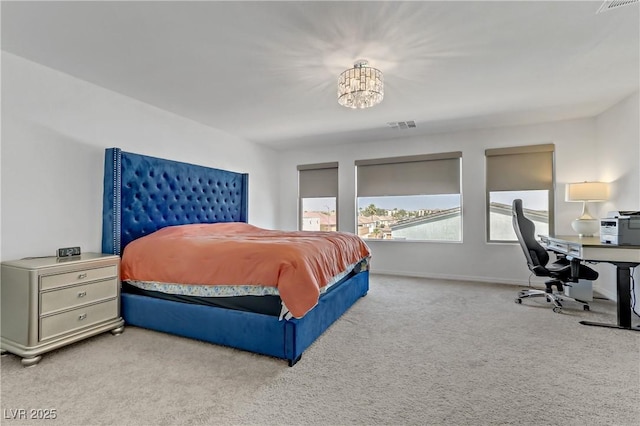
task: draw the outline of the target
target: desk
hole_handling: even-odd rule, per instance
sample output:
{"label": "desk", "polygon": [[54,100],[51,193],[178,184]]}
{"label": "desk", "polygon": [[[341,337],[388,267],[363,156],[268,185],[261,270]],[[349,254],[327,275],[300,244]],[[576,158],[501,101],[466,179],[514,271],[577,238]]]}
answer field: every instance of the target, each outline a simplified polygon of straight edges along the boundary
{"label": "desk", "polygon": [[593,262],[606,262],[615,265],[617,270],[617,324],[611,324],[586,321],[580,321],[581,324],[595,326],[625,329],[640,331],[640,328],[632,327],[631,286],[631,268],[640,265],[640,246],[620,246],[601,243],[598,237],[559,236],[553,237],[540,235],[542,245],[549,250],[564,254],[574,259]]}

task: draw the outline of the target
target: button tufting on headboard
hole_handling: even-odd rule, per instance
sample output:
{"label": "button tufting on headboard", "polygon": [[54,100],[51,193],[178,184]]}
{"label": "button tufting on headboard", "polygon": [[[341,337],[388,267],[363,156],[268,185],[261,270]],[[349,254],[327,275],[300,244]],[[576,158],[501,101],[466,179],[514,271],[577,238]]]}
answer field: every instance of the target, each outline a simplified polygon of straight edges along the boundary
{"label": "button tufting on headboard", "polygon": [[247,222],[248,175],[244,174],[124,152],[117,148],[106,149],[105,164],[103,219],[103,252],[121,254],[121,250],[131,241],[166,226],[193,223],[236,222]]}

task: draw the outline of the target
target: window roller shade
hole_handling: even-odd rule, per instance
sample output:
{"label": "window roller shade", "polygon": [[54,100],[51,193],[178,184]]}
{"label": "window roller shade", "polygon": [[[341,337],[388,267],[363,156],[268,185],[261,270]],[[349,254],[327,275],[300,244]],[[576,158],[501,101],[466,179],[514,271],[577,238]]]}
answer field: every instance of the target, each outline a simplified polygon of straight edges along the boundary
{"label": "window roller shade", "polygon": [[487,182],[487,191],[545,190],[553,190],[553,145],[538,145],[536,146],[486,150]]}
{"label": "window roller shade", "polygon": [[311,168],[311,166],[299,166],[299,198],[329,197],[338,197],[338,169],[336,163],[336,167],[324,168]]}
{"label": "window roller shade", "polygon": [[438,154],[431,156],[421,156],[384,159],[376,160],[365,160],[356,162],[357,168],[357,197],[394,196],[423,195],[460,194],[460,153]]}

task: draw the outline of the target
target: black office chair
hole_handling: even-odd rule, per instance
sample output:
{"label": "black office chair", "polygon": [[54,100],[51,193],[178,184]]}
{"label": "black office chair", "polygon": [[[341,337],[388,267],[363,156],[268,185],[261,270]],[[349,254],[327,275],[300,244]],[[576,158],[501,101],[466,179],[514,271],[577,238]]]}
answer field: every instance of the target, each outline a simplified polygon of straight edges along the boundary
{"label": "black office chair", "polygon": [[[558,256],[556,261],[549,264],[550,257],[546,249],[539,244],[535,237],[535,224],[523,214],[522,199],[514,199],[512,207],[512,217],[513,227],[526,259],[528,268],[537,276],[550,277],[551,279],[545,282],[546,290],[530,289],[520,291],[515,301],[520,304],[524,298],[545,297],[547,301],[553,303],[553,311],[557,313],[561,312],[562,302],[568,300],[582,304],[584,310],[590,310],[588,303],[564,295],[564,286],[571,286],[571,282],[577,282],[579,278],[592,281],[598,278],[598,272],[580,263],[572,265],[577,272],[572,277],[572,268],[571,261],[563,256]],[[557,286],[557,292],[553,292],[553,286]]]}

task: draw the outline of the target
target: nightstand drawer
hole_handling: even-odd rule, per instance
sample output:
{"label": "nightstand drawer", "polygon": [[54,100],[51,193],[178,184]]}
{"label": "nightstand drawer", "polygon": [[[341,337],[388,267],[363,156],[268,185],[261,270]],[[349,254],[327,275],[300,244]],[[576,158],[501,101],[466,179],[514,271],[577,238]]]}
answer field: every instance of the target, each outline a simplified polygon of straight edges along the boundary
{"label": "nightstand drawer", "polygon": [[118,280],[115,278],[108,280],[51,291],[41,293],[40,314],[47,314],[58,310],[71,308],[105,299],[116,298],[118,293]]}
{"label": "nightstand drawer", "polygon": [[81,270],[60,274],[42,276],[40,282],[40,288],[44,290],[57,287],[109,278],[118,276],[117,266],[113,265],[99,268]]}
{"label": "nightstand drawer", "polygon": [[50,338],[101,322],[105,321],[118,317],[118,299],[112,300],[93,305],[83,307],[66,312],[42,318],[40,322],[40,340],[44,340]]}

